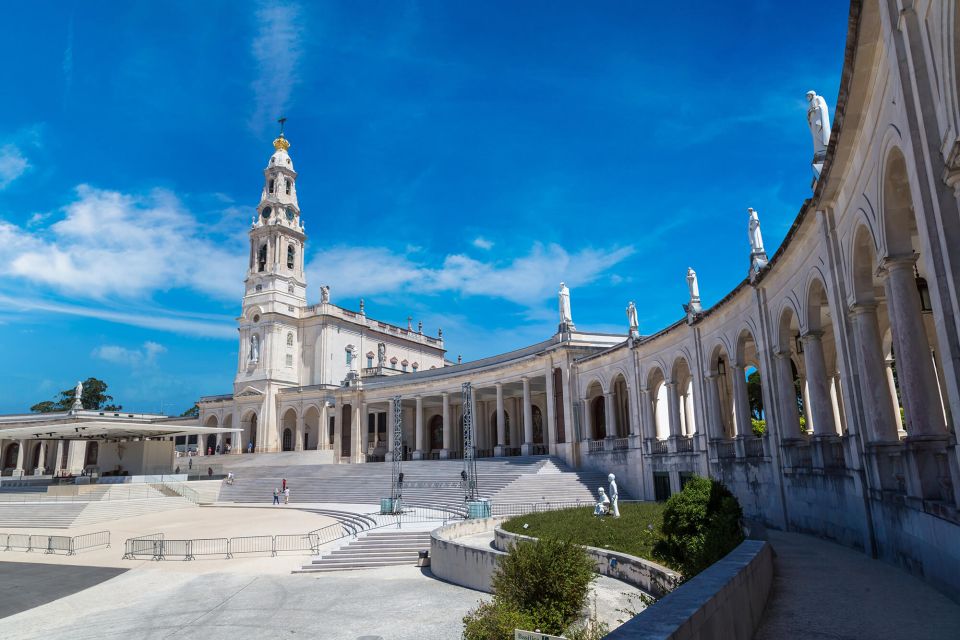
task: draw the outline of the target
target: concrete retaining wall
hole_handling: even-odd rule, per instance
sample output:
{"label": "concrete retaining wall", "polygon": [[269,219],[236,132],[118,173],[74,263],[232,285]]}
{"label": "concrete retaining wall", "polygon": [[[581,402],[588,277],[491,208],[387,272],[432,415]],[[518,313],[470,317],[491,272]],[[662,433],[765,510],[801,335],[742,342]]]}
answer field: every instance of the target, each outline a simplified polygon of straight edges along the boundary
{"label": "concrete retaining wall", "polygon": [[[668,568],[651,561],[624,553],[591,547],[585,547],[586,552],[595,562],[596,572],[628,583],[657,598],[661,598],[668,594],[680,580],[681,576]],[[522,539],[533,540],[534,538],[505,531],[498,526],[495,530],[494,546],[501,551],[505,551],[511,543]]]}
{"label": "concrete retaining wall", "polygon": [[773,555],[771,547],[766,542],[747,540],[725,557],[607,636],[608,640],[694,640],[700,638],[722,638],[726,640],[750,640],[760,621],[773,581]]}
{"label": "concrete retaining wall", "polygon": [[469,546],[456,542],[458,538],[484,532],[493,531],[497,526],[508,518],[499,517],[458,522],[438,528],[431,533],[431,571],[435,577],[457,585],[490,593],[492,574],[500,557],[506,554],[491,548],[482,549]]}

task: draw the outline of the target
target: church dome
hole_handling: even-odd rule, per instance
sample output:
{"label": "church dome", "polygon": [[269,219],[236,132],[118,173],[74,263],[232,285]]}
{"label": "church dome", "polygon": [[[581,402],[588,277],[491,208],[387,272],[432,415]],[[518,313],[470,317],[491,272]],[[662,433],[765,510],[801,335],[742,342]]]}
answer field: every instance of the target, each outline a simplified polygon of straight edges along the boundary
{"label": "church dome", "polygon": [[294,170],[293,164],[288,152],[290,146],[289,142],[282,134],[272,142],[275,149],[274,153],[271,157],[269,163],[270,168],[277,166],[286,168],[292,171]]}

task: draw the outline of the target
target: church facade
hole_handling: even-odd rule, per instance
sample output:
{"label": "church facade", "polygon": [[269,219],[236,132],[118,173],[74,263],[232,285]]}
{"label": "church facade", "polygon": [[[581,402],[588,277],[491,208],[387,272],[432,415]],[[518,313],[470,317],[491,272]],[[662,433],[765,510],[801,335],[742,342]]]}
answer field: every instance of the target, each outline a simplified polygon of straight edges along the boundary
{"label": "church facade", "polygon": [[[824,105],[812,94],[809,124],[814,138],[813,188],[779,249],[768,257],[760,235],[761,203],[744,203],[744,280],[712,307],[701,307],[695,270],[689,271],[685,318],[647,335],[638,335],[631,319],[619,336],[575,330],[568,301],[562,300],[557,334],[523,349],[460,365],[445,361],[443,340],[367,318],[362,311],[333,306],[325,292],[318,306],[306,305],[302,255],[306,238],[296,204],[295,177],[283,137],[279,138],[251,236],[250,267],[239,330],[240,358],[233,394],[200,399],[202,425],[243,427],[243,438],[231,450],[315,449],[318,459],[354,464],[393,458],[461,457],[463,401],[472,402],[475,446],[479,456],[551,453],[571,465],[615,472],[622,490],[638,498],[662,498],[678,490],[691,474],[719,477],[736,493],[748,517],[774,527],[821,535],[899,564],[960,599],[960,455],[956,434],[960,403],[960,21],[956,3],[919,0],[903,7],[894,1],[853,1],[842,78],[831,131]],[[388,436],[398,412],[404,438],[399,451]]]}

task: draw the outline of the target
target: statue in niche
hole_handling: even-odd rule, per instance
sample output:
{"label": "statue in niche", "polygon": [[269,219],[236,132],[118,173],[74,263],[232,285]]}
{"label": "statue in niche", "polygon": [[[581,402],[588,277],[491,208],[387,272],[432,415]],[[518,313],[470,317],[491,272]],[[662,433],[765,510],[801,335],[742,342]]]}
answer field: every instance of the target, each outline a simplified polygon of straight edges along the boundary
{"label": "statue in niche", "polygon": [[573,324],[570,300],[570,293],[565,283],[561,282],[558,297],[560,321],[560,326],[567,328],[573,328],[574,324]]}
{"label": "statue in niche", "polygon": [[808,102],[807,118],[814,144],[814,163],[823,162],[831,135],[831,129],[827,104],[822,96],[817,95],[815,91],[808,91],[806,95]]}
{"label": "statue in niche", "polygon": [[378,345],[377,357],[378,367],[383,367],[385,364],[385,354],[386,348],[385,343],[381,342]]}
{"label": "statue in niche", "polygon": [[260,356],[260,351],[259,338],[257,334],[253,334],[250,339],[250,348],[249,361],[252,363],[258,363]]}
{"label": "statue in niche", "polygon": [[628,318],[629,330],[629,335],[636,338],[639,334],[637,313],[635,303],[630,301],[626,309],[626,313]]}
{"label": "statue in niche", "polygon": [[615,478],[615,474],[611,473],[608,475],[609,489],[610,510],[614,517],[616,518],[620,517],[618,505],[618,489]]}
{"label": "statue in niche", "polygon": [[320,287],[321,293],[321,303],[325,304],[330,302],[330,287],[326,285]]}
{"label": "statue in niche", "polygon": [[749,214],[748,233],[752,254],[758,254],[765,253],[762,237],[760,229],[760,225],[757,212],[750,207],[748,210]]}

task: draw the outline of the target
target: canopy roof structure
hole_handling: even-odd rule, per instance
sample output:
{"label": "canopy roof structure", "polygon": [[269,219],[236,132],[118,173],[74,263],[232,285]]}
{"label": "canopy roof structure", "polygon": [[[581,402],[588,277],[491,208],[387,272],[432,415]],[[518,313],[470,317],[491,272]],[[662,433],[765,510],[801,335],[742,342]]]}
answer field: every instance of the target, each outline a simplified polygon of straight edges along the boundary
{"label": "canopy roof structure", "polygon": [[89,440],[122,440],[160,438],[187,435],[203,435],[233,432],[241,432],[240,428],[203,427],[194,418],[173,418],[157,414],[136,414],[108,413],[93,411],[76,411],[60,413],[0,416],[0,439]]}

